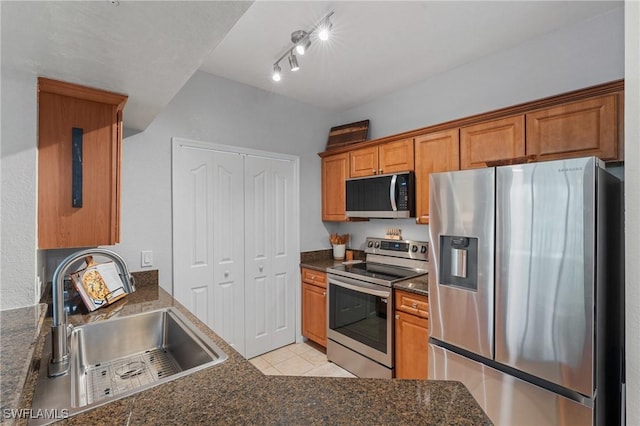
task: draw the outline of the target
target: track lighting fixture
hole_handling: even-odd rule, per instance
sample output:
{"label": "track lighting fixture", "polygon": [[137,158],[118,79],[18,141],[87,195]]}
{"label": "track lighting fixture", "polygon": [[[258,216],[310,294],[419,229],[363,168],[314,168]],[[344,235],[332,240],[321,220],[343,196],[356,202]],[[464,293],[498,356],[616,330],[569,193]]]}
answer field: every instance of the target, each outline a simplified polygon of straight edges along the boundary
{"label": "track lighting fixture", "polygon": [[282,76],[282,71],[279,64],[287,55],[291,71],[295,71],[299,70],[298,60],[294,52],[300,55],[305,55],[311,45],[311,36],[315,34],[319,40],[324,41],[328,40],[332,26],[330,18],[335,12],[332,11],[326,15],[315,25],[309,31],[301,30],[297,30],[291,33],[291,40],[292,44],[278,59],[274,64],[272,77],[275,82],[280,81]]}

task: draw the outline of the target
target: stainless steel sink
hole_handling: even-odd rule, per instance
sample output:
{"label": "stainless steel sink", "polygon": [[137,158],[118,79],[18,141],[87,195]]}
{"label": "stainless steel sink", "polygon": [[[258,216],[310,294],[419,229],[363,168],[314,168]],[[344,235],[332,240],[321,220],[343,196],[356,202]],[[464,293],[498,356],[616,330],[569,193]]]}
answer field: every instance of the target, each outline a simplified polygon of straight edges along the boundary
{"label": "stainless steel sink", "polygon": [[[51,378],[47,377],[45,362],[51,354],[43,352],[42,363],[33,401],[33,410],[41,409],[59,415],[72,415],[139,392],[162,383],[182,377],[225,361],[228,357],[223,351],[174,308],[157,310],[75,327],[70,334],[70,371],[67,375]],[[30,424],[46,424],[54,419],[31,419]],[[45,342],[45,350],[51,347]]]}

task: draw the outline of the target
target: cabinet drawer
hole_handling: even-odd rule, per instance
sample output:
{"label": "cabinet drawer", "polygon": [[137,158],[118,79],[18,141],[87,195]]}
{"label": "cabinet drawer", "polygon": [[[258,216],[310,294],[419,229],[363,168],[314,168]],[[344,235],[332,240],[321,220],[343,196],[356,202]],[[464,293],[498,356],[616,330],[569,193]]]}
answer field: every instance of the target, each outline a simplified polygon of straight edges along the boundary
{"label": "cabinet drawer", "polygon": [[428,297],[412,293],[399,290],[396,290],[395,305],[396,310],[419,316],[423,318],[428,318]]}
{"label": "cabinet drawer", "polygon": [[326,288],[326,273],[321,272],[312,269],[302,268],[302,281],[308,283],[320,286]]}

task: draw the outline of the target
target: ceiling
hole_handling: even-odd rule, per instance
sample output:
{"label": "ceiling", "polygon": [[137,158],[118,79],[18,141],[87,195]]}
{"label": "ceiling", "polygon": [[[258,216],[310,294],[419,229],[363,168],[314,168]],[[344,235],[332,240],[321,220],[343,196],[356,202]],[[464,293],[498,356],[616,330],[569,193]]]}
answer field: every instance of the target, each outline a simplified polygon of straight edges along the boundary
{"label": "ceiling", "polygon": [[[223,40],[203,62],[201,70],[318,106],[341,110],[357,105],[485,56],[517,45],[531,39],[622,6],[622,2],[598,1],[389,1],[279,2],[258,0],[249,8]],[[283,77],[279,83],[270,79],[274,62],[291,47],[290,33],[299,29],[308,30],[330,10],[336,11],[332,17],[333,37],[325,44],[315,39],[307,55],[298,58],[301,69],[292,74],[286,58],[281,63]]]}
{"label": "ceiling", "polygon": [[[89,1],[1,2],[2,65],[48,77],[127,94],[129,99],[125,108],[125,127],[143,130],[176,94],[197,69],[325,108],[340,110],[357,105],[485,56],[622,6],[621,1],[500,1],[496,2],[476,1],[342,1],[326,2],[304,1],[142,1],[120,0],[116,7],[111,0]],[[270,78],[274,61],[290,47],[291,31],[310,28],[330,10],[334,10],[332,38],[325,44],[315,39],[307,55],[298,57],[301,69],[295,73],[290,73],[286,59],[282,62],[283,80],[277,83]]]}
{"label": "ceiling", "polygon": [[198,68],[204,59],[217,45],[252,3],[243,1],[229,2],[136,1],[120,0],[116,7],[110,0],[91,1],[1,1],[2,68],[9,67],[47,77],[122,93],[129,96],[124,112],[124,126],[143,130],[168,103]]}

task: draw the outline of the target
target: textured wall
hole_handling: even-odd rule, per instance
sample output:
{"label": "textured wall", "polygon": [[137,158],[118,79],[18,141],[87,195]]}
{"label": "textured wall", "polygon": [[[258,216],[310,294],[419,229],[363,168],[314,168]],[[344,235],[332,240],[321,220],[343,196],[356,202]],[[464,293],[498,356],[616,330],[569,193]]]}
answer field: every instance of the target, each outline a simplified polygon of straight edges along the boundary
{"label": "textured wall", "polygon": [[36,302],[37,287],[36,268],[36,187],[37,135],[36,131],[37,115],[36,89],[37,83],[35,75],[21,73],[3,66],[1,84],[1,164],[1,198],[0,225],[1,231],[0,310],[32,305]]}

